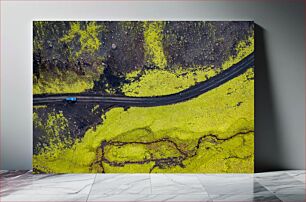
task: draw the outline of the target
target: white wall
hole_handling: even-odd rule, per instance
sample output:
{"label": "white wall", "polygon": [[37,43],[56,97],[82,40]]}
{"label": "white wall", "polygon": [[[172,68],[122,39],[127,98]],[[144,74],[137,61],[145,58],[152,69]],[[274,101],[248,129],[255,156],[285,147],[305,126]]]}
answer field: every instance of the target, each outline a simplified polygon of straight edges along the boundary
{"label": "white wall", "polygon": [[229,0],[227,1],[170,1],[166,2],[158,1],[83,1],[68,2],[52,1],[41,2],[37,1],[1,1],[1,143],[0,147],[1,157],[1,169],[31,169],[32,147],[32,29],[32,20],[141,20],[150,19],[173,20],[254,20],[261,28],[257,27],[256,68],[256,117],[255,121],[256,151],[256,164],[257,170],[277,169],[305,169],[305,135],[304,131],[305,117],[305,87],[304,83],[305,69],[305,51],[304,6],[303,1],[244,1]]}

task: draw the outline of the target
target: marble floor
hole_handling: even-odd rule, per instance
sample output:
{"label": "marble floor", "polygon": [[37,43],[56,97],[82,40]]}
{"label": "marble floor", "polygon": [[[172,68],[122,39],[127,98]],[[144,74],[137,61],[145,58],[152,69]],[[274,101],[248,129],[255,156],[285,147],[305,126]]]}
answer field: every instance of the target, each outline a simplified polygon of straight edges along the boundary
{"label": "marble floor", "polygon": [[296,202],[305,201],[305,171],[301,170],[294,170],[290,171],[282,171],[251,174],[61,174],[57,175],[51,174],[46,174],[32,175],[30,171],[0,171],[1,180],[0,183],[0,201],[58,201],[62,202],[79,201],[91,201],[95,202],[112,201],[149,201],[153,202],[164,201],[182,201],[186,202],[190,201],[194,202],[199,201],[273,201]]}

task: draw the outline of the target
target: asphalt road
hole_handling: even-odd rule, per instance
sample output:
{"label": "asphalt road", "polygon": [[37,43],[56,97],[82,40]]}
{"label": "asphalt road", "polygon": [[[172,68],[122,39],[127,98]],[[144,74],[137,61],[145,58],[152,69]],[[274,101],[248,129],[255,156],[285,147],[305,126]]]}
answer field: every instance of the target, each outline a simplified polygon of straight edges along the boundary
{"label": "asphalt road", "polygon": [[254,53],[252,53],[238,63],[227,69],[215,76],[205,81],[197,83],[196,85],[177,93],[163,96],[145,97],[114,96],[108,96],[93,94],[87,94],[83,93],[75,94],[41,94],[33,96],[33,105],[63,104],[68,103],[64,100],[68,97],[77,97],[77,103],[86,103],[109,104],[113,104],[119,106],[132,106],[145,107],[167,105],[185,101],[198,96],[209,91],[242,74],[250,67],[254,66]]}

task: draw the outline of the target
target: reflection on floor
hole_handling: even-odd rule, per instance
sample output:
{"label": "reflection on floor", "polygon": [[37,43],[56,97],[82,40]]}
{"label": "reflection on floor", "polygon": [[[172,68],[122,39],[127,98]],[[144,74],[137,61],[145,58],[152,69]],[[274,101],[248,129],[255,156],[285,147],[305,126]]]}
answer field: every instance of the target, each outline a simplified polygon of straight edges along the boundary
{"label": "reflection on floor", "polygon": [[294,202],[305,201],[305,171],[293,170],[295,171],[282,171],[265,173],[249,174],[68,174],[54,175],[50,174],[38,175],[32,175],[30,171],[1,171],[0,196],[0,201],[88,201],[155,201],[229,201],[290,201]]}

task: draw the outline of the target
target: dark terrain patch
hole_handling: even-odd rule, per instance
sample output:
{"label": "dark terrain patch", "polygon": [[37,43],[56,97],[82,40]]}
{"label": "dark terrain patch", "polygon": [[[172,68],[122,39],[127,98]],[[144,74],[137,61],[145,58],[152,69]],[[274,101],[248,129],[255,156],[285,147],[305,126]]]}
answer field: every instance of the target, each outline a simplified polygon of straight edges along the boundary
{"label": "dark terrain patch", "polygon": [[[97,125],[102,123],[102,119],[101,116],[107,112],[113,106],[109,105],[99,105],[99,107],[93,110],[96,104],[85,104],[74,103],[70,104],[66,104],[50,105],[46,108],[33,109],[42,121],[42,123],[46,123],[48,119],[48,114],[53,112],[58,113],[62,112],[64,116],[68,122],[68,128],[70,137],[74,140],[81,139],[89,128],[95,128]],[[48,144],[44,138],[41,138],[46,136],[46,132],[40,128],[33,126],[33,153],[38,154],[38,145]],[[65,136],[68,134],[60,134]]]}
{"label": "dark terrain patch", "polygon": [[[84,75],[85,69],[95,72],[98,66],[106,66],[106,68],[90,92],[97,92],[105,94],[122,94],[120,87],[127,82],[125,78],[126,74],[136,70],[142,70],[140,74],[149,69],[154,69],[159,67],[145,66],[146,62],[144,56],[144,30],[142,21],[127,21],[123,22],[115,21],[97,21],[97,25],[105,27],[105,30],[99,32],[98,37],[101,43],[100,48],[92,54],[84,53],[78,58],[74,57],[75,51],[80,49],[79,37],[75,37],[72,42],[68,44],[59,41],[59,39],[68,33],[71,27],[71,22],[67,21],[63,22],[57,21],[44,21],[33,26],[34,43],[33,54],[33,71],[35,76],[39,78],[41,71],[49,72],[52,77],[52,72],[58,69],[61,71],[73,70],[80,75]],[[227,22],[210,21],[206,22],[202,21],[166,21],[163,33],[163,49],[167,59],[167,68],[170,69],[180,64],[183,68],[192,68],[198,65],[206,66],[208,65],[218,68],[230,55],[234,56],[237,54],[235,48],[238,42],[253,34],[254,28],[253,22],[246,21],[242,22],[231,21]],[[89,22],[82,21],[81,23],[81,29],[85,28]]]}
{"label": "dark terrain patch", "polygon": [[169,68],[174,65],[178,64],[184,67],[194,67],[194,65],[211,65],[217,68],[221,66],[223,62],[227,60],[230,55],[235,56],[237,53],[235,49],[238,42],[242,40],[246,40],[248,36],[252,36],[254,28],[253,22],[245,21],[247,22],[238,22],[230,21],[226,22],[212,21],[205,22],[201,21],[190,22],[186,21],[173,21],[171,22],[167,22],[164,29],[164,41],[163,39],[164,50],[168,60]]}

